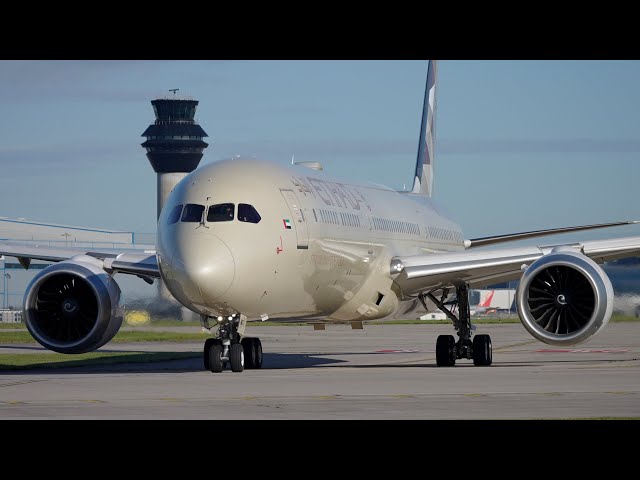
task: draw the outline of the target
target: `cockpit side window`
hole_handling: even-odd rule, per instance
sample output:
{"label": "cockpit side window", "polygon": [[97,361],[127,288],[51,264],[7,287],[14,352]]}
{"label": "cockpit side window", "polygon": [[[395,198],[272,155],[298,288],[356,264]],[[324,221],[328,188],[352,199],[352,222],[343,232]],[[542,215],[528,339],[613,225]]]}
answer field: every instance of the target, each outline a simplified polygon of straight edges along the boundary
{"label": "cockpit side window", "polygon": [[180,220],[183,207],[183,205],[181,204],[175,206],[169,215],[168,220],[168,224],[174,224],[178,222]]}
{"label": "cockpit side window", "polygon": [[235,211],[235,205],[232,203],[227,203],[223,204],[219,204],[210,206],[208,211],[207,218],[207,222],[222,222],[231,221],[234,219]]}
{"label": "cockpit side window", "polygon": [[242,203],[238,205],[238,220],[241,222],[245,222],[252,223],[256,224],[260,222],[261,217],[253,206],[248,204],[242,204]]}
{"label": "cockpit side window", "polygon": [[193,204],[187,204],[184,209],[181,220],[182,222],[195,223],[200,223],[202,220],[202,216],[205,208],[203,205]]}

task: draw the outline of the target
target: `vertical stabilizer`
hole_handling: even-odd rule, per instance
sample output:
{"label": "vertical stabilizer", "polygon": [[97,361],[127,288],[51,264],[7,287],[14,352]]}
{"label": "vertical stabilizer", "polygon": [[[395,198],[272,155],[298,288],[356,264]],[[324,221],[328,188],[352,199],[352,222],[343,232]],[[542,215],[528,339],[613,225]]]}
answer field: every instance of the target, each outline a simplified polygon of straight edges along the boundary
{"label": "vertical stabilizer", "polygon": [[437,62],[434,60],[429,60],[426,87],[423,109],[418,152],[416,166],[414,183],[412,193],[426,195],[431,197],[433,192],[434,160],[435,152],[434,148],[435,134],[436,96],[437,72]]}
{"label": "vertical stabilizer", "polygon": [[490,307],[494,296],[495,292],[494,290],[491,290],[485,297],[481,303],[478,305],[481,307]]}

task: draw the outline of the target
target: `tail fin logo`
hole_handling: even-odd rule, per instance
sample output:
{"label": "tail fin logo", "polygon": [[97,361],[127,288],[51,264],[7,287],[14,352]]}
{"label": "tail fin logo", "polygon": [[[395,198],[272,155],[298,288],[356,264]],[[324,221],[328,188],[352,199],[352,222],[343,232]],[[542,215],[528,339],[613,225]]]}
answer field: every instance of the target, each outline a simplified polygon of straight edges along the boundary
{"label": "tail fin logo", "polygon": [[434,161],[435,153],[434,149],[435,135],[436,91],[437,79],[437,62],[431,59],[428,66],[427,79],[424,101],[418,152],[416,162],[416,166],[413,193],[431,196],[433,191]]}
{"label": "tail fin logo", "polygon": [[490,307],[491,305],[492,300],[494,296],[495,291],[493,290],[491,290],[484,299],[479,306],[482,307]]}

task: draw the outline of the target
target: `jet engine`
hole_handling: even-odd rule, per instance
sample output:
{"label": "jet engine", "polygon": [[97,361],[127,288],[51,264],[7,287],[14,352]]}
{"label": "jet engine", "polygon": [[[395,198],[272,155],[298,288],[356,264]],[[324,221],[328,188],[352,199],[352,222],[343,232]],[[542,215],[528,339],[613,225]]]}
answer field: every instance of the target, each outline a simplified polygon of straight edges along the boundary
{"label": "jet engine", "polygon": [[613,289],[609,278],[599,265],[589,258],[575,251],[555,250],[531,264],[522,277],[516,295],[517,310],[524,327],[537,339],[548,344],[561,346],[578,344],[589,339],[607,324],[612,314],[613,306]]}
{"label": "jet engine", "polygon": [[103,270],[101,261],[89,256],[79,255],[67,261],[61,262],[46,268],[33,278],[26,291],[23,308],[23,318],[30,333],[39,343],[48,349],[61,353],[76,354],[93,351],[110,341],[117,333],[123,321],[123,310],[120,305],[121,290],[113,278]]}

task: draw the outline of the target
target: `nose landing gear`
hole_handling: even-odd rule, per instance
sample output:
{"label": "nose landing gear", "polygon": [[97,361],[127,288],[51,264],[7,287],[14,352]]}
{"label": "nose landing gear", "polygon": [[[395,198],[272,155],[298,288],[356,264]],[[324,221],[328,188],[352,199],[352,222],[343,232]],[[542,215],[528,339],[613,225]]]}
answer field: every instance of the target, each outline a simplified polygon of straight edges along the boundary
{"label": "nose landing gear", "polygon": [[[262,346],[259,338],[242,338],[247,318],[241,315],[219,325],[215,338],[207,339],[204,345],[203,354],[203,361],[205,370],[209,370],[214,373],[222,372],[228,365],[232,372],[241,372],[245,369],[259,369],[262,365]],[[209,330],[207,317],[202,320],[203,327]]]}
{"label": "nose landing gear", "polygon": [[260,369],[262,366],[262,346],[259,338],[250,338],[246,337],[242,339],[241,344],[243,346],[245,354],[245,367],[248,369]]}

